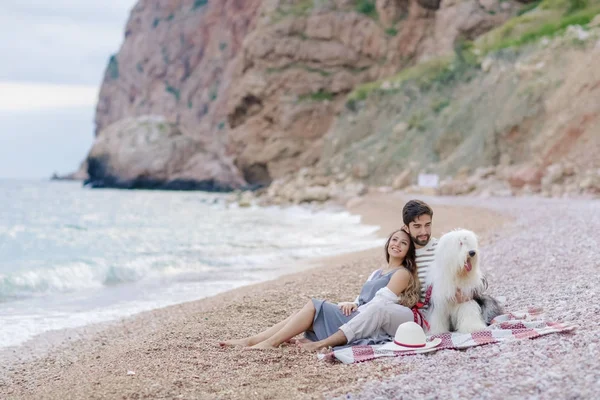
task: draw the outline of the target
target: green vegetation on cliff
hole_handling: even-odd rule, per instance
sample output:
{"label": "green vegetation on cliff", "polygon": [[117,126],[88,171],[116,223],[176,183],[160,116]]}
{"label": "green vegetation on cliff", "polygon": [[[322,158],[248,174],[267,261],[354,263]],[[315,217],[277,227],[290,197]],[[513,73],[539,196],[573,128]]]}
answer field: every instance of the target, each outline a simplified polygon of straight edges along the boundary
{"label": "green vegetation on cliff", "polygon": [[300,0],[292,4],[284,5],[280,5],[271,17],[271,21],[274,23],[288,17],[296,17],[301,16],[308,15],[313,8],[313,0]]}
{"label": "green vegetation on cliff", "polygon": [[[276,22],[288,17],[308,16],[314,9],[319,9],[319,3],[323,3],[325,2],[314,0],[297,0],[289,4],[280,4],[273,15],[271,21]],[[329,4],[328,7],[334,7],[339,11],[354,11],[365,15],[377,21],[378,17],[375,0],[355,0],[353,3],[344,5],[340,7]],[[395,33],[392,29],[388,34],[394,37]]]}
{"label": "green vegetation on cliff", "polygon": [[320,90],[317,92],[311,93],[299,96],[299,101],[329,101],[333,99],[334,98],[334,94],[330,92]]}
{"label": "green vegetation on cliff", "polygon": [[355,9],[359,12],[364,14],[372,18],[377,19],[377,12],[375,4],[375,0],[357,0],[356,3]]}
{"label": "green vegetation on cliff", "polygon": [[195,10],[204,6],[207,5],[208,1],[209,0],[195,0],[193,5],[192,10]]}
{"label": "green vegetation on cliff", "polygon": [[109,62],[107,68],[107,76],[111,79],[115,80],[118,79],[119,75],[119,66],[117,58],[118,57],[114,54],[110,56]]}
{"label": "green vegetation on cliff", "polygon": [[587,25],[600,11],[600,0],[544,0],[525,6],[521,11],[520,15],[508,21],[503,25],[480,37],[476,42],[476,47],[484,54],[510,47],[518,47],[538,40],[544,37],[550,37],[563,32],[569,25]]}
{"label": "green vegetation on cliff", "polygon": [[470,76],[468,72],[478,68],[481,61],[486,55],[508,48],[516,48],[536,41],[544,37],[550,37],[563,33],[570,25],[579,25],[584,27],[592,21],[596,15],[600,14],[600,0],[541,0],[522,7],[520,14],[511,19],[501,26],[483,35],[474,42],[459,42],[455,48],[455,55],[437,58],[402,70],[396,75],[357,86],[348,96],[347,103],[350,108],[354,108],[357,102],[365,99],[374,93],[395,93],[406,83],[416,83],[420,88],[425,89],[436,83],[442,83],[447,84]]}
{"label": "green vegetation on cliff", "polygon": [[165,89],[166,91],[174,96],[177,102],[179,101],[180,97],[180,90],[172,86],[167,83],[165,83],[166,85]]}
{"label": "green vegetation on cliff", "polygon": [[393,76],[358,86],[349,95],[347,101],[348,106],[352,108],[356,102],[366,99],[372,92],[387,93],[395,93],[401,90],[404,85],[410,83],[415,84],[421,89],[425,90],[436,84],[442,84],[446,85],[464,78],[468,78],[469,72],[476,68],[477,64],[471,61],[471,55],[467,56],[462,55],[458,56],[451,56],[434,59],[403,70]]}

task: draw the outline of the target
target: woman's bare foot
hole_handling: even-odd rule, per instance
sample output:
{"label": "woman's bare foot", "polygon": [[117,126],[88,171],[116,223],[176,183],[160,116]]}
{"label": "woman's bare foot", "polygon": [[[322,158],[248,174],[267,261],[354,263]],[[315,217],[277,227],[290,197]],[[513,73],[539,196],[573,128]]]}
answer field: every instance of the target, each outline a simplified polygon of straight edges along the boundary
{"label": "woman's bare foot", "polygon": [[247,348],[247,349],[252,350],[271,350],[276,349],[278,348],[271,345],[271,344],[266,341],[264,341],[252,346]]}
{"label": "woman's bare foot", "polygon": [[292,338],[285,342],[286,343],[290,345],[301,345],[305,343],[308,343],[312,342],[310,340],[305,338],[295,339]]}
{"label": "woman's bare foot", "polygon": [[302,350],[308,352],[316,352],[323,348],[324,346],[319,342],[311,342],[309,341],[308,343],[304,343],[299,345],[301,349]]}
{"label": "woman's bare foot", "polygon": [[235,339],[224,341],[219,342],[219,346],[223,347],[227,347],[240,346],[246,347],[251,345],[250,340],[249,338],[245,338],[241,339]]}

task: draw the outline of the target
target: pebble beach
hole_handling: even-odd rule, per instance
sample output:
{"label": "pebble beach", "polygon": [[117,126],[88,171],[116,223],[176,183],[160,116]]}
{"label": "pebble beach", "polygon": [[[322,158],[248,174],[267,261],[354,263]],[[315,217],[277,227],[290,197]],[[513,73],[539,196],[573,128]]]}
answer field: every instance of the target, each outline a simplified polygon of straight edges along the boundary
{"label": "pebble beach", "polygon": [[521,340],[472,348],[465,351],[445,350],[423,355],[382,359],[351,365],[318,360],[315,354],[301,352],[291,345],[270,351],[248,351],[238,348],[219,348],[218,340],[247,336],[256,333],[285,318],[314,296],[335,302],[353,299],[370,272],[383,264],[383,245],[388,234],[401,226],[401,207],[411,196],[400,193],[372,193],[349,211],[362,215],[364,223],[380,226],[381,248],[321,259],[300,270],[270,281],[240,288],[208,298],[142,313],[111,323],[94,325],[39,337],[17,348],[4,349],[0,353],[0,399],[104,399],[181,398],[185,399],[422,398],[504,398],[563,398],[592,399],[600,390],[600,305],[596,300],[600,292],[600,201],[584,199],[502,198],[422,198],[434,208],[434,237],[458,227],[474,230],[479,235],[484,269],[490,285],[489,294],[506,297],[506,310],[522,310],[531,307],[543,307],[546,319],[578,324],[575,333],[554,334],[531,340]]}

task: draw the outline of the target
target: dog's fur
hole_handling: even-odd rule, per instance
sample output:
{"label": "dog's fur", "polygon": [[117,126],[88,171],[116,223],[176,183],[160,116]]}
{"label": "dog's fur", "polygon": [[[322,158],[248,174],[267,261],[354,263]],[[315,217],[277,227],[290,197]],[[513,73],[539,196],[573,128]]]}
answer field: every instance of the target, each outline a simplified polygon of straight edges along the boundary
{"label": "dog's fur", "polygon": [[[427,280],[428,285],[433,285],[430,303],[430,312],[429,319],[430,327],[429,334],[436,334],[453,330],[465,333],[470,333],[480,330],[485,329],[494,317],[503,313],[502,307],[495,299],[481,293],[488,287],[479,267],[479,252],[477,236],[470,230],[459,229],[449,232],[441,237],[437,246],[435,258],[430,268]],[[455,295],[458,288],[463,295],[473,299],[463,303],[457,303]]]}

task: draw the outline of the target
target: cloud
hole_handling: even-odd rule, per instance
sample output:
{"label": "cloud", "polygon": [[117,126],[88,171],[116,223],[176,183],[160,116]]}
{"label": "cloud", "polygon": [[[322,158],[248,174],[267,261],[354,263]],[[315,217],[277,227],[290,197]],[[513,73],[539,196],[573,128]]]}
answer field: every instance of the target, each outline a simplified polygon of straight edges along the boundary
{"label": "cloud", "polygon": [[62,109],[85,106],[88,107],[94,107],[98,98],[98,86],[45,84],[31,83],[0,82],[0,111],[21,112],[19,111],[54,109]]}
{"label": "cloud", "polygon": [[3,0],[0,4],[0,24],[3,28],[3,32],[11,32],[0,36],[0,50],[3,60],[10,60],[0,64],[0,81],[41,82],[63,84],[99,85],[110,55],[117,52],[123,40],[124,27],[135,0],[105,0],[98,2],[75,0]]}

